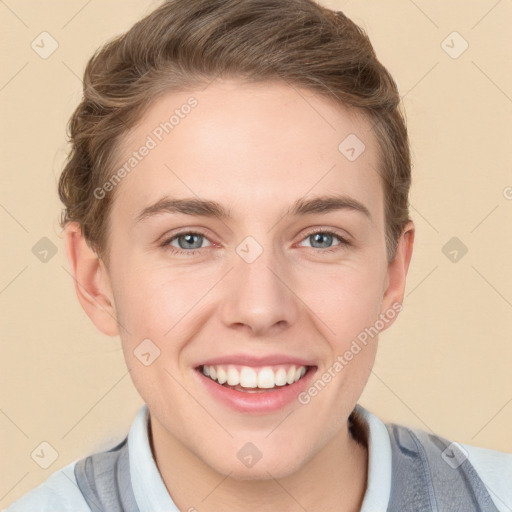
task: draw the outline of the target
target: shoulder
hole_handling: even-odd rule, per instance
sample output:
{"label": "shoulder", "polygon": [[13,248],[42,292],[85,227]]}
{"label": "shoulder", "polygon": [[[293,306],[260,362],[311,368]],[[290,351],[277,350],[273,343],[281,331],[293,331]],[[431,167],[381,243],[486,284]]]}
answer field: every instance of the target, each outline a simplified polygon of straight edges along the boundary
{"label": "shoulder", "polygon": [[468,459],[484,483],[487,489],[498,509],[507,511],[512,510],[512,453],[503,452],[464,444],[459,445],[467,454]]}
{"label": "shoulder", "polygon": [[[501,512],[508,512],[512,510],[512,453],[489,449],[451,441],[441,436],[434,434],[430,434],[420,429],[406,427],[402,425],[394,425],[403,433],[408,431],[413,434],[421,443],[425,450],[426,455],[430,452],[429,462],[435,461],[435,469],[439,469],[439,465],[444,466],[440,459],[449,466],[455,469],[462,465],[466,459],[483,483],[496,507]],[[432,447],[437,446],[436,450],[429,450],[428,444]],[[441,450],[441,458],[437,450]],[[402,436],[402,440],[409,436]]]}
{"label": "shoulder", "polygon": [[51,475],[45,482],[30,491],[8,507],[4,512],[33,512],[37,510],[39,512],[92,512],[86,503],[80,490],[77,485],[74,474],[74,467],[77,461],[74,461]]}

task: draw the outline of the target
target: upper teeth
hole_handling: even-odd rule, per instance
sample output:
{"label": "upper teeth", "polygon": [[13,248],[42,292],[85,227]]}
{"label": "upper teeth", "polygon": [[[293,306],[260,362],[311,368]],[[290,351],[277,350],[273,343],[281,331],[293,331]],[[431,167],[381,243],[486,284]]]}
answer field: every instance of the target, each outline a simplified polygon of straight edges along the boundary
{"label": "upper teeth", "polygon": [[263,388],[267,389],[294,383],[304,376],[306,372],[306,367],[292,365],[288,367],[281,366],[256,368],[244,366],[237,367],[230,365],[216,365],[212,366],[204,365],[202,368],[202,373],[220,384],[226,383],[232,386],[239,385],[246,388]]}

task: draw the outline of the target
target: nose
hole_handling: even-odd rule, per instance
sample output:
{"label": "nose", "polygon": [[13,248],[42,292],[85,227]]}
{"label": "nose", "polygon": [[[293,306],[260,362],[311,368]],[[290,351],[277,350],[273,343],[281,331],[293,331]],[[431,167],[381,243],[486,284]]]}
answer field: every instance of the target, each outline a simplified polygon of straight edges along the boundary
{"label": "nose", "polygon": [[234,258],[234,268],[226,277],[223,289],[223,298],[219,311],[225,327],[238,329],[254,336],[271,336],[293,325],[298,318],[299,310],[298,298],[293,289],[293,278],[283,261],[279,263],[271,250],[265,249],[257,259],[249,263],[235,253]]}

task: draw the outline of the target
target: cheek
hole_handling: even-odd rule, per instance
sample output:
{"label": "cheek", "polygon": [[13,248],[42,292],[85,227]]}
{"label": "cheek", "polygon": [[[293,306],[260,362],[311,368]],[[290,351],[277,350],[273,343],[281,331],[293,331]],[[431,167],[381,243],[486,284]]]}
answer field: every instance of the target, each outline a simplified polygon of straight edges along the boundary
{"label": "cheek", "polygon": [[[315,382],[309,390],[313,392],[311,396],[319,409],[330,411],[329,435],[334,434],[346,420],[346,415],[350,412],[347,408],[357,402],[368,379],[376,356],[378,335],[372,328],[378,320],[383,277],[382,266],[371,269],[355,266],[339,268],[327,275],[317,275],[314,280],[316,287],[304,286],[303,293],[304,301],[315,314],[310,317],[316,321],[315,328],[322,333],[328,346]],[[325,382],[326,393],[321,392],[316,395],[316,389],[324,389],[324,384],[317,385],[318,380]]]}
{"label": "cheek", "polygon": [[163,336],[178,320],[184,316],[194,303],[198,301],[202,292],[201,281],[194,275],[193,279],[188,272],[180,272],[175,269],[153,267],[149,271],[141,265],[132,267],[131,271],[126,271],[116,277],[117,285],[115,291],[116,309],[125,322],[131,326],[133,330],[140,332],[145,329],[153,333],[157,333],[159,337]]}
{"label": "cheek", "polygon": [[[180,387],[171,376],[179,376],[180,355],[191,334],[186,328],[188,315],[193,315],[193,307],[204,293],[195,286],[190,286],[190,279],[183,275],[176,277],[176,272],[162,271],[155,267],[150,271],[134,270],[119,278],[115,292],[118,319],[125,329],[121,335],[124,357],[135,386],[145,402],[158,410],[166,408],[160,401],[166,396],[181,397]],[[182,403],[179,410],[187,410],[186,403]]]}
{"label": "cheek", "polygon": [[341,349],[367,327],[374,324],[378,317],[382,291],[383,272],[377,265],[370,269],[366,266],[361,265],[360,267],[341,267],[327,274],[317,274],[301,284],[302,290],[299,295],[324,326],[322,330],[331,343]]}

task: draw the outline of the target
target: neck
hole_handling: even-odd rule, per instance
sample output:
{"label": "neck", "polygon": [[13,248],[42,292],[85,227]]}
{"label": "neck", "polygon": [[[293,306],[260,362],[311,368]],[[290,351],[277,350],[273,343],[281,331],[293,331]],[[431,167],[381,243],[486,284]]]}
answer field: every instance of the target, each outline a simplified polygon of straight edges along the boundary
{"label": "neck", "polygon": [[240,480],[221,474],[203,462],[155,422],[150,421],[150,443],[157,466],[171,498],[180,510],[210,512],[221,510],[228,512],[241,510],[262,512],[280,510],[303,512],[330,511],[354,512],[360,510],[366,489],[368,465],[367,434],[359,419],[352,416],[354,420],[328,442],[323,449],[297,471],[285,478],[277,479],[270,477],[264,480]]}

